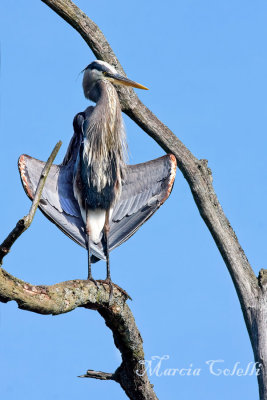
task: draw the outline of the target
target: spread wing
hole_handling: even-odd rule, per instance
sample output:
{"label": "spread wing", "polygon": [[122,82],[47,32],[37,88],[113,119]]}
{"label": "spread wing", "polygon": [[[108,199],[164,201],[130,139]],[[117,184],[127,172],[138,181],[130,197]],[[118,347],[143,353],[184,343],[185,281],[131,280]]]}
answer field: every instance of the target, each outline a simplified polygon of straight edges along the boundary
{"label": "spread wing", "polygon": [[[42,212],[66,234],[79,244],[85,247],[84,226],[77,203],[73,195],[71,188],[71,182],[68,168],[62,166],[52,165],[43,190],[39,206]],[[45,163],[27,155],[22,155],[19,159],[18,164],[22,183],[26,193],[30,199],[33,199],[42,170],[44,167]]]}
{"label": "spread wing", "polygon": [[[82,130],[84,121],[90,118],[93,107],[88,107],[84,113],[80,113],[76,115],[73,122],[74,128],[74,134],[69,145],[63,161],[61,165],[52,165],[43,190],[39,205],[39,207],[43,214],[69,237],[80,245],[86,248],[86,244],[85,227],[80,212],[79,206],[73,194],[73,171],[78,153],[80,148],[83,137],[83,132]],[[27,155],[21,155],[18,161],[18,165],[22,183],[26,193],[31,200],[33,199],[39,180],[42,171],[44,167],[45,163]],[[93,253],[95,257],[95,261],[99,259],[105,259],[103,253],[94,243],[90,243]]]}
{"label": "spread wing", "polygon": [[128,239],[136,232],[139,227],[145,223],[166,200],[171,192],[176,174],[176,158],[172,155],[167,155],[157,159],[141,164],[127,166],[127,172],[125,181],[123,183],[121,197],[113,209],[109,240],[111,249],[115,248]]}
{"label": "spread wing", "polygon": [[[109,243],[111,251],[130,238],[145,221],[152,216],[168,197],[172,188],[176,171],[176,158],[172,155],[167,155],[160,158],[141,164],[127,166],[125,179],[123,183],[121,195],[113,210],[110,223]],[[73,173],[76,160],[83,136],[83,127],[92,112],[91,106],[85,112],[77,115],[74,119],[74,134],[72,138],[62,164],[52,166],[45,184],[39,206],[44,215],[68,236],[77,243],[86,248],[85,228],[80,212],[79,206],[73,194]],[[29,198],[33,199],[43,167],[45,163],[27,155],[22,155],[19,159],[18,165],[23,186]],[[102,242],[97,245],[90,243],[93,255],[92,260],[94,262],[105,258]]]}

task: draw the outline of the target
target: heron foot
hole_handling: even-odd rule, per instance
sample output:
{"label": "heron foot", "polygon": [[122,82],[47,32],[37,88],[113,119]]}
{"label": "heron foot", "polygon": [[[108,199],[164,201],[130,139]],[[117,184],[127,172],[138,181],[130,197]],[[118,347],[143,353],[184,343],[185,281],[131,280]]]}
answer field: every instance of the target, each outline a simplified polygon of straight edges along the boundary
{"label": "heron foot", "polygon": [[109,286],[109,302],[110,304],[113,298],[113,284],[110,278],[106,278],[105,280],[99,280],[99,283],[103,284],[101,285],[105,284]]}
{"label": "heron foot", "polygon": [[106,284],[109,285],[110,289],[109,302],[110,303],[113,297],[113,287],[114,287],[122,293],[126,298],[126,300],[128,299],[132,300],[132,299],[128,293],[126,291],[116,284],[113,283],[110,278],[108,278],[104,280],[98,280],[98,282],[102,284]]}
{"label": "heron foot", "polygon": [[98,290],[99,288],[98,282],[94,279],[93,280],[92,276],[90,276],[86,279],[89,281],[93,282],[97,288]]}

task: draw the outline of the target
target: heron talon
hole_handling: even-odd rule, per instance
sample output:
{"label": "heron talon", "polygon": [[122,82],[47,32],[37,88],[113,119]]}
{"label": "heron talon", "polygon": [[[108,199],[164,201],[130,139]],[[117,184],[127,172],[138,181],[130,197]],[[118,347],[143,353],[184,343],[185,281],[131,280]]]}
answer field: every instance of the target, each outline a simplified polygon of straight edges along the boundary
{"label": "heron talon", "polygon": [[99,286],[97,281],[91,277],[87,277],[89,278],[86,280],[93,282],[97,288],[98,290],[99,288]]}
{"label": "heron talon", "polygon": [[97,281],[102,284],[106,284],[109,285],[110,289],[109,302],[110,303],[113,297],[113,289],[114,287],[120,291],[126,298],[126,300],[128,299],[132,300],[132,299],[128,293],[116,284],[113,283],[110,278],[106,278],[108,279],[102,280]]}
{"label": "heron talon", "polygon": [[110,278],[108,278],[104,280],[100,280],[100,283],[103,284],[107,284],[109,287],[109,302],[110,304],[113,298],[113,284]]}

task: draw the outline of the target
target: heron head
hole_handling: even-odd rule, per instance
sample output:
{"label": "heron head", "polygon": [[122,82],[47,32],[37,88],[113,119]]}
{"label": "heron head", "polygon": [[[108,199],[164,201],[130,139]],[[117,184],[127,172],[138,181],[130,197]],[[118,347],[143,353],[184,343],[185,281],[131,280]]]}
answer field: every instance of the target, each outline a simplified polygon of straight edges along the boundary
{"label": "heron head", "polygon": [[117,85],[122,85],[134,87],[136,88],[148,90],[146,87],[125,77],[122,75],[118,74],[115,68],[106,62],[98,60],[91,62],[83,71],[84,72],[83,83],[83,88],[85,97],[95,101],[94,97],[91,92],[94,87],[95,83],[100,80],[107,80]]}

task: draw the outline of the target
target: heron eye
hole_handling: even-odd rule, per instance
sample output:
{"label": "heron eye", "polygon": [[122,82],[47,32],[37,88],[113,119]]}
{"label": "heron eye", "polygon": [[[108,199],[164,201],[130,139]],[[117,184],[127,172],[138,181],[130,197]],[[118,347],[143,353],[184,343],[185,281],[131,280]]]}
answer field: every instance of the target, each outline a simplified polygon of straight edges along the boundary
{"label": "heron eye", "polygon": [[103,75],[106,76],[107,74],[107,72],[105,71],[103,71]]}

